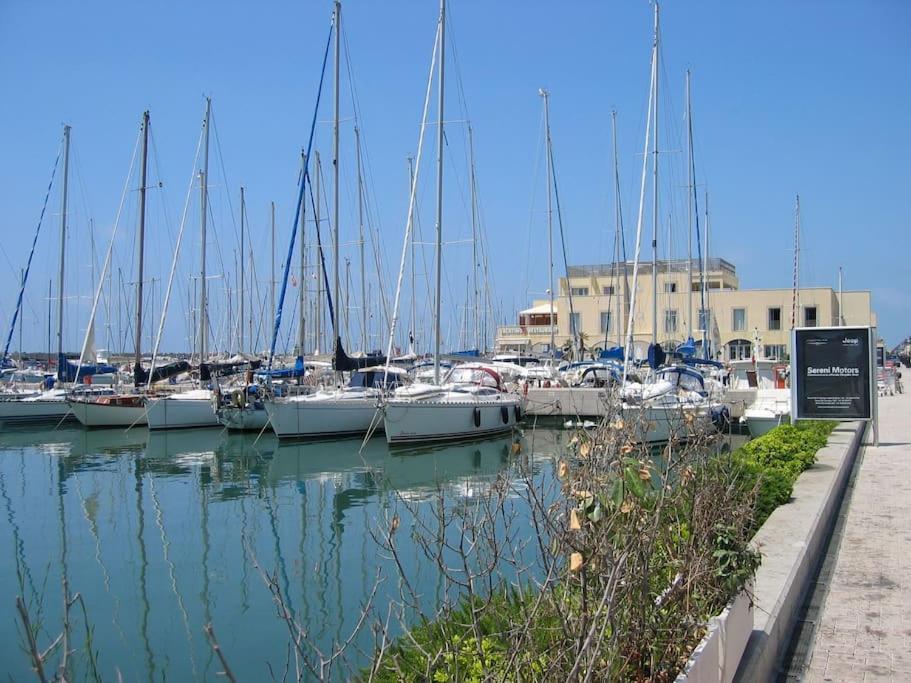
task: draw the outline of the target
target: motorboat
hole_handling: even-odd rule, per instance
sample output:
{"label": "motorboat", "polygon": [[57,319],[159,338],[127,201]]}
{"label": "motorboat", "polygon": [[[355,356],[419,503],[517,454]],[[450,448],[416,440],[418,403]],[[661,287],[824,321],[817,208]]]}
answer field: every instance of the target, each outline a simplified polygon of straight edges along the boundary
{"label": "motorboat", "polygon": [[415,384],[399,389],[384,404],[384,421],[387,443],[394,444],[451,441],[484,437],[512,430],[522,418],[523,400],[521,396],[505,390],[500,375],[491,368],[479,363],[466,363],[451,369],[440,386],[425,384]]}

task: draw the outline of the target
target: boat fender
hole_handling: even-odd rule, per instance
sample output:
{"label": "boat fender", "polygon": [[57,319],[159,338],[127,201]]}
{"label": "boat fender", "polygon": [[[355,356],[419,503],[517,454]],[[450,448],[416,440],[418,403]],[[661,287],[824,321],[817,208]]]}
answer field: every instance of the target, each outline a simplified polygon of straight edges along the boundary
{"label": "boat fender", "polygon": [[515,419],[517,423],[521,421],[522,419],[522,410],[521,406],[517,405],[514,408]]}
{"label": "boat fender", "polygon": [[503,424],[508,424],[509,420],[509,412],[507,406],[501,406],[501,416]]}
{"label": "boat fender", "polygon": [[480,427],[481,423],[481,411],[479,407],[475,407],[473,412],[473,416],[474,422],[475,427]]}
{"label": "boat fender", "polygon": [[244,392],[239,389],[232,391],[232,402],[235,407],[240,408],[244,408],[245,399]]}

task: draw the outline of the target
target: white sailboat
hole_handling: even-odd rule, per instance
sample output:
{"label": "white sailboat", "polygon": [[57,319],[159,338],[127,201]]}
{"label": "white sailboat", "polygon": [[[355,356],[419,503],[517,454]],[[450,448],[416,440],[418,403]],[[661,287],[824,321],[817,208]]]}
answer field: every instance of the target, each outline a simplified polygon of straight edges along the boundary
{"label": "white sailboat", "polygon": [[[145,407],[145,397],[138,393],[123,393],[99,397],[70,395],[67,400],[68,408],[85,427],[128,427],[146,424]],[[144,252],[149,131],[149,111],[143,113],[141,134],[142,140],[139,198],[139,218],[137,236],[137,293],[134,356],[134,385],[138,388],[142,372],[141,358]],[[95,313],[101,289],[100,285],[96,293],[80,363],[85,356],[90,340]],[[109,264],[113,243],[113,236],[105,265],[105,271]],[[104,273],[100,281],[104,282]]]}
{"label": "white sailboat", "polygon": [[153,430],[157,429],[211,427],[219,426],[213,402],[213,391],[204,385],[203,371],[207,358],[208,327],[206,273],[206,247],[207,237],[209,134],[211,119],[211,99],[207,97],[204,124],[204,136],[203,169],[199,172],[200,194],[201,263],[200,279],[199,332],[200,387],[194,389],[178,392],[161,397],[149,397],[146,403],[147,421],[149,429]]}
{"label": "white sailboat", "polygon": [[[440,379],[443,174],[445,68],[445,0],[441,0],[437,37],[438,57],[437,193],[436,222],[436,271],[434,361],[434,385],[415,385],[398,389],[384,405],[384,425],[387,442],[391,444],[456,440],[486,436],[511,430],[521,418],[521,397],[505,391],[499,373],[480,364],[465,364],[452,369],[441,384]],[[409,219],[404,242],[393,324],[390,334],[390,349],[394,338],[405,252],[408,246],[411,218],[409,209]],[[415,186],[413,182],[411,203],[413,208]]]}

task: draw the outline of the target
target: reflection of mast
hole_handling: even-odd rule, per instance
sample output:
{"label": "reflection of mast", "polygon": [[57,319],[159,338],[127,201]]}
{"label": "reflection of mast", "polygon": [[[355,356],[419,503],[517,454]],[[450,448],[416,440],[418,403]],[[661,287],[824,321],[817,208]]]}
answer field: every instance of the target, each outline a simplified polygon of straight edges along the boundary
{"label": "reflection of mast", "polygon": [[25,560],[25,555],[24,544],[20,532],[12,507],[12,502],[6,489],[5,477],[0,471],[0,492],[5,502],[8,521],[12,530],[14,545],[16,549],[15,555],[16,567],[16,573],[20,583],[20,590],[24,593],[26,578],[31,590],[33,604],[37,604],[39,600],[39,595],[36,590],[34,581],[32,577],[31,572]]}
{"label": "reflection of mast", "polygon": [[146,577],[148,562],[144,538],[144,514],[142,498],[143,492],[142,474],[140,470],[140,460],[138,456],[134,461],[135,484],[138,521],[137,532],[140,554],[140,583],[142,607],[141,615],[140,630],[146,653],[149,681],[153,681],[155,677],[155,665],[148,634],[148,626],[150,607],[147,590]]}
{"label": "reflection of mast", "polygon": [[[203,601],[204,620],[206,624],[211,624],[212,620],[211,614],[209,592],[209,578],[208,559],[210,547],[208,529],[208,508],[206,496],[207,487],[202,475],[205,468],[200,468],[200,492],[201,514],[202,558],[202,591],[200,595]],[[210,647],[205,669],[207,673],[214,656],[214,652]]]}

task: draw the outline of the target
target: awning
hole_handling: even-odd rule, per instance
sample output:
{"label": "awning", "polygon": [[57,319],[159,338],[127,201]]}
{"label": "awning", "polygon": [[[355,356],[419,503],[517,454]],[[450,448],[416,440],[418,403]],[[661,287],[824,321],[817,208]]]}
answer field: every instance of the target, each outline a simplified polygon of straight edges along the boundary
{"label": "awning", "polygon": [[545,303],[519,312],[520,315],[543,315],[550,314],[554,312],[549,303]]}

